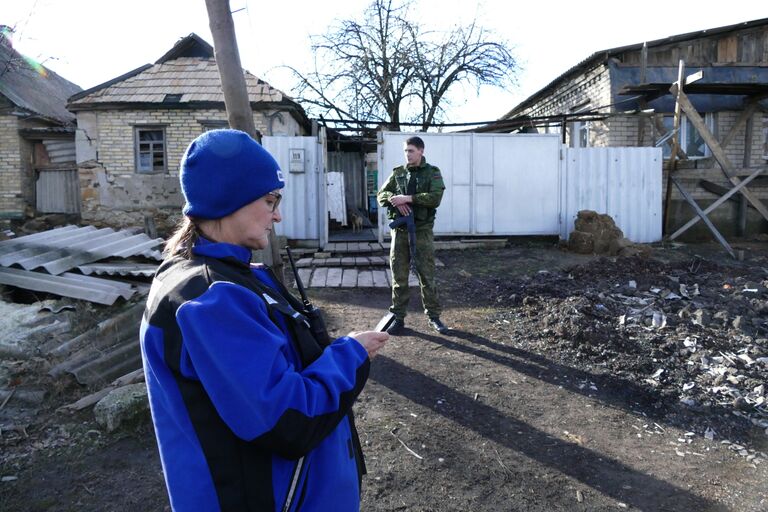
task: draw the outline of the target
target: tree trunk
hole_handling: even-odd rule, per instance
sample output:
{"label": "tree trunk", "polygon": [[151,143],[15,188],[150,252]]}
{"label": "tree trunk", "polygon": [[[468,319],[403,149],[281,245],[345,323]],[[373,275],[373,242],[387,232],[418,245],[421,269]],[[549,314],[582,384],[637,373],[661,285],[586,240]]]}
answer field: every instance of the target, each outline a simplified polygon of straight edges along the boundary
{"label": "tree trunk", "polygon": [[[235,34],[233,21],[228,0],[206,0],[210,28],[214,42],[215,59],[217,63],[224,96],[226,110],[230,127],[248,133],[254,140],[259,140],[257,135],[244,74],[240,60]],[[279,279],[283,281],[283,267],[282,260],[274,231],[269,233],[269,248],[263,251],[265,263],[271,266]]]}

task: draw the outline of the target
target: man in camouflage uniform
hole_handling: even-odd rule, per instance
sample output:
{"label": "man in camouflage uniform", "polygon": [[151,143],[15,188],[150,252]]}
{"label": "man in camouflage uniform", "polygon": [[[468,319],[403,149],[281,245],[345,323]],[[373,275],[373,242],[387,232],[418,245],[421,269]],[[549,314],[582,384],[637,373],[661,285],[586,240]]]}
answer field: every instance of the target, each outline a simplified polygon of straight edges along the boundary
{"label": "man in camouflage uniform", "polygon": [[[441,311],[435,280],[435,267],[433,237],[433,226],[437,208],[440,204],[445,187],[439,168],[427,163],[424,157],[424,141],[418,137],[411,137],[405,141],[406,165],[395,168],[377,195],[378,203],[383,207],[388,207],[388,218],[395,219],[413,211],[416,229],[416,248],[415,269],[419,282],[423,307],[431,327],[442,334],[448,330],[439,318]],[[393,280],[391,312],[397,317],[388,331],[394,334],[405,327],[405,319],[409,298],[408,279],[410,263],[410,252],[407,228],[403,225],[392,230],[391,237],[390,262]]]}

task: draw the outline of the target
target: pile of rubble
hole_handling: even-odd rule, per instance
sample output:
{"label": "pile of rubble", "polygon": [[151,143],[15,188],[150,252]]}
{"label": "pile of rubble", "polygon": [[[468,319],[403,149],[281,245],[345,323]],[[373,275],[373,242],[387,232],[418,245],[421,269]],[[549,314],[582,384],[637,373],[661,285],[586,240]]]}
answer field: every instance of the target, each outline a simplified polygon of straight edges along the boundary
{"label": "pile of rubble", "polygon": [[[656,409],[677,410],[682,405],[707,417],[700,425],[701,434],[710,438],[744,434],[754,425],[768,433],[768,271],[762,256],[740,265],[725,266],[698,258],[671,263],[640,257],[612,259],[605,258],[562,272],[543,271],[533,277],[515,281],[496,279],[490,285],[498,303],[510,303],[511,307],[492,316],[491,320],[515,340],[537,344],[548,353],[557,353],[569,364],[592,370],[601,366],[615,378],[632,383],[654,399]],[[546,350],[553,344],[558,344],[559,351]]]}
{"label": "pile of rubble", "polygon": [[643,246],[634,244],[624,236],[622,230],[617,227],[612,217],[606,214],[600,214],[591,210],[583,210],[578,212],[574,225],[574,230],[569,234],[568,247],[571,251],[581,254],[599,254],[628,256],[638,254],[648,254],[648,249]]}

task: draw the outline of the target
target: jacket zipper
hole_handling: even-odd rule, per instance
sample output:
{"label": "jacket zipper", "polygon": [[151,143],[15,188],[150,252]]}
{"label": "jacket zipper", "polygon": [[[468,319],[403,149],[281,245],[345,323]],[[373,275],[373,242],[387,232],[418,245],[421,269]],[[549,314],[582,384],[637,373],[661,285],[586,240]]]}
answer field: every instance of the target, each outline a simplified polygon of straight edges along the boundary
{"label": "jacket zipper", "polygon": [[296,489],[299,481],[305,457],[301,457],[298,461],[292,477],[291,483],[286,499],[282,512],[287,512],[289,511],[295,496]]}

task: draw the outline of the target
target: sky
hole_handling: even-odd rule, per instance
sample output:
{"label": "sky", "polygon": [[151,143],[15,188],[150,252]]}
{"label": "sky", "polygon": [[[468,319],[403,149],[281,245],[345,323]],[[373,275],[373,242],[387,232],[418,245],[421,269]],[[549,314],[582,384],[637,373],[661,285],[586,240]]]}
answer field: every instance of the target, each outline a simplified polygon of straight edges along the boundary
{"label": "sky", "polygon": [[[732,0],[726,4],[708,4],[699,0],[645,0],[639,3],[596,0],[569,1],[467,0],[417,0],[411,18],[430,29],[443,30],[477,19],[479,24],[510,44],[521,68],[515,86],[504,90],[489,87],[465,89],[449,110],[444,122],[477,122],[497,119],[571,67],[600,50],[768,17],[768,0]],[[204,0],[134,0],[127,2],[104,0],[0,0],[0,23],[15,27],[14,48],[86,90],[160,58],[181,38],[193,32],[212,44]],[[289,65],[307,71],[311,65],[310,36],[323,34],[335,20],[360,17],[370,0],[341,0],[324,2],[315,0],[280,1],[230,0],[243,68],[290,95],[294,82],[282,66]]]}

